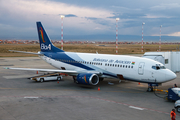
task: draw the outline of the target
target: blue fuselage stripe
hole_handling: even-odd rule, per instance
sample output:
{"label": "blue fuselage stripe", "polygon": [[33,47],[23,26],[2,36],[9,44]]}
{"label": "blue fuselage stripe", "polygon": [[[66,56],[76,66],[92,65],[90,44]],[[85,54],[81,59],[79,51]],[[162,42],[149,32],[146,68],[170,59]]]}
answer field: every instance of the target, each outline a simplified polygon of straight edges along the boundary
{"label": "blue fuselage stripe", "polygon": [[75,60],[70,57],[66,54],[64,53],[66,52],[54,53],[48,52],[50,53],[45,52],[44,55],[58,61],[60,61],[64,63],[73,65],[74,66],[82,68],[88,70],[95,70],[93,68],[86,66],[78,62],[81,60]]}

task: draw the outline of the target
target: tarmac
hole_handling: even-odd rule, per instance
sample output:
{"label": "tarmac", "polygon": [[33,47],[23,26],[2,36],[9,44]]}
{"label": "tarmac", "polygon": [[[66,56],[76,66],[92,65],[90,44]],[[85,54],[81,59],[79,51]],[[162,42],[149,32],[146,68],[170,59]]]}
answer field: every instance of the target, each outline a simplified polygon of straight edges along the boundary
{"label": "tarmac", "polygon": [[[137,82],[123,81],[120,84],[118,80],[112,79],[106,79],[98,84],[97,86],[93,86],[79,85],[74,83],[71,76],[63,76],[63,80],[58,83],[57,81],[52,81],[40,83],[26,78],[37,76],[36,71],[23,71],[3,69],[3,67],[20,67],[56,69],[46,63],[38,57],[10,57],[8,58],[0,58],[0,120],[58,120],[56,119],[63,120],[138,120],[142,119],[149,120],[169,120],[171,111],[174,107],[174,102],[170,102],[163,99],[166,94],[157,94],[162,97],[158,97],[152,92],[146,92],[148,85],[143,83],[139,84]],[[177,73],[177,77],[175,80],[165,83],[158,87],[158,89],[166,90],[174,85],[175,83],[180,86],[180,73]],[[180,113],[177,113],[177,119],[180,119]],[[44,73],[39,72],[38,76],[39,75]]]}

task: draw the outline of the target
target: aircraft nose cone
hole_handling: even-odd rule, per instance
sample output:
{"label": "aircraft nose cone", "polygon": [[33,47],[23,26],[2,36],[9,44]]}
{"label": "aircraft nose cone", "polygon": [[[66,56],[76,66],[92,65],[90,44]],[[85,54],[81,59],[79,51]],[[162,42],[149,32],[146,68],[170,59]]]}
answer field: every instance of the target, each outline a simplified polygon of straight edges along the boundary
{"label": "aircraft nose cone", "polygon": [[172,80],[176,78],[177,76],[175,73],[169,70],[166,72],[166,79],[168,80]]}

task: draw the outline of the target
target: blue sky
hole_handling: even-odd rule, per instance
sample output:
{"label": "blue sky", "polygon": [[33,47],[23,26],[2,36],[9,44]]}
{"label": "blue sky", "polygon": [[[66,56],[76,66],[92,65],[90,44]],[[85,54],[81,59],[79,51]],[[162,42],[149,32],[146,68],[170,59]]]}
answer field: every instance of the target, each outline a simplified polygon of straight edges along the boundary
{"label": "blue sky", "polygon": [[11,39],[32,38],[37,38],[36,21],[41,21],[49,35],[50,36],[60,36],[61,32],[61,22],[60,15],[64,15],[64,37],[70,35],[78,36],[91,35],[115,35],[116,17],[120,18],[118,25],[118,35],[137,35],[141,36],[142,22],[145,22],[144,29],[144,36],[159,36],[159,30],[161,24],[162,26],[162,36],[180,36],[180,0],[153,0],[149,1],[145,0],[88,0],[90,1],[82,0],[19,0],[0,0],[0,39],[11,38]]}

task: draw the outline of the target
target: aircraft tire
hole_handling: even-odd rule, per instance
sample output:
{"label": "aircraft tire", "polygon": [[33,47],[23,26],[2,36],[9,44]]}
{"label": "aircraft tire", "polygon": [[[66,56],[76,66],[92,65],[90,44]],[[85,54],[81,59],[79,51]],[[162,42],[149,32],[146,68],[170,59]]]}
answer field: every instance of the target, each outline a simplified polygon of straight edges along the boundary
{"label": "aircraft tire", "polygon": [[152,87],[148,87],[147,92],[152,92],[153,90],[153,88]]}

